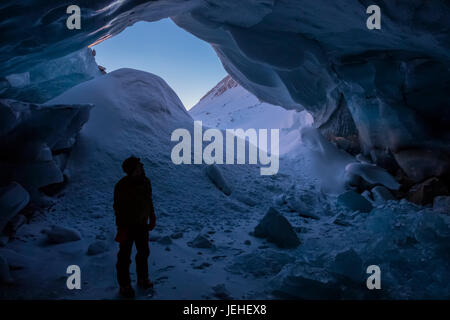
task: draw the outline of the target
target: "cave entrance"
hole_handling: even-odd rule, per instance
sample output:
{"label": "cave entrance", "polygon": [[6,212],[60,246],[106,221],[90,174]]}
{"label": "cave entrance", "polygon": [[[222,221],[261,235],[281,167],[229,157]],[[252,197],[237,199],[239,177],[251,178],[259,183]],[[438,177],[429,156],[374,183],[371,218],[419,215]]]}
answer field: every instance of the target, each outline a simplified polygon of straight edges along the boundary
{"label": "cave entrance", "polygon": [[139,22],[127,28],[119,34],[91,47],[96,51],[96,60],[98,64],[106,68],[107,73],[122,68],[131,68],[149,72],[157,75],[164,79],[177,94],[187,110],[191,109],[205,94],[227,75],[219,59],[211,46],[206,42],[201,40],[179,27],[171,19],[167,18],[154,22]]}

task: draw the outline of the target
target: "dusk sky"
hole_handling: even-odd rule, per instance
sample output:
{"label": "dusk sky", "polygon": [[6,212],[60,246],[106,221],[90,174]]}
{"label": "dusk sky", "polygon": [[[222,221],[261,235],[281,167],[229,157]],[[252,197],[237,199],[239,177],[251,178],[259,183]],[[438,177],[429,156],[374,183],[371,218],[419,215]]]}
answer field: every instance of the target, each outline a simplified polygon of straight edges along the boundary
{"label": "dusk sky", "polygon": [[126,29],[121,33],[93,47],[97,51],[96,62],[105,67],[107,72],[126,67],[150,72],[163,78],[174,90],[188,110],[199,101],[198,100],[227,75],[218,57],[210,45],[175,25],[170,19],[164,19],[157,22],[140,22]]}

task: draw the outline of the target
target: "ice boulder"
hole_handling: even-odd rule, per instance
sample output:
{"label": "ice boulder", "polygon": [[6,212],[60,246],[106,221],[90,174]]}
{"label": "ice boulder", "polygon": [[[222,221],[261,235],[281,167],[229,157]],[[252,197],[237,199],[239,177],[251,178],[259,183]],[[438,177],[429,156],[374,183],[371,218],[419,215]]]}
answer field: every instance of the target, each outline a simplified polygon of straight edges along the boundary
{"label": "ice boulder", "polygon": [[338,196],[337,200],[337,204],[346,208],[352,211],[369,212],[373,209],[373,207],[371,203],[365,198],[359,194],[354,191],[348,191]]}
{"label": "ice boulder", "polygon": [[107,243],[105,241],[97,240],[99,241],[95,241],[89,245],[87,252],[87,255],[91,256],[100,254],[106,252],[108,249]]}
{"label": "ice boulder", "polygon": [[217,165],[213,164],[212,165],[208,165],[206,168],[206,173],[208,177],[214,184],[214,185],[226,195],[229,196],[232,192],[231,188],[228,183],[223,176],[221,171]]}
{"label": "ice boulder", "polygon": [[382,186],[376,186],[371,190],[371,194],[372,194],[374,200],[377,204],[381,204],[387,201],[392,200],[396,200],[395,198],[390,191],[386,188]]}
{"label": "ice boulder", "polygon": [[232,262],[225,267],[225,270],[235,274],[245,274],[249,273],[255,277],[262,277],[275,275],[287,264],[294,262],[295,258],[283,252],[279,252],[274,250],[257,250],[247,254],[237,256]]}
{"label": "ice boulder", "polygon": [[399,190],[400,184],[385,170],[375,165],[366,163],[353,162],[348,164],[345,168],[346,174],[354,175],[360,177],[365,181],[373,185],[381,184],[390,189],[395,190]]}
{"label": "ice boulder", "polygon": [[28,192],[20,185],[16,181],[4,187],[0,188],[0,231],[2,231],[8,222],[21,210],[27,205],[30,199]]}
{"label": "ice boulder", "polygon": [[311,265],[304,261],[286,265],[277,276],[273,278],[270,282],[274,295],[283,299],[318,299],[322,300],[329,299],[337,299],[341,298],[341,291],[339,287],[336,283],[334,277],[328,272],[324,268]]}
{"label": "ice boulder", "polygon": [[271,207],[263,218],[260,222],[255,228],[253,234],[255,237],[266,238],[271,242],[275,243],[278,247],[283,248],[293,248],[297,247],[301,243],[288,220],[283,216],[275,209]]}
{"label": "ice boulder", "polygon": [[363,261],[359,255],[352,249],[348,249],[348,250],[341,252],[336,255],[334,260],[329,271],[338,276],[348,279],[357,283],[362,283],[364,278],[364,274]]}
{"label": "ice boulder", "polygon": [[49,243],[53,244],[57,244],[75,241],[77,241],[81,239],[81,237],[80,233],[76,230],[69,228],[62,227],[58,226],[52,226],[52,228],[46,232],[47,234],[47,238]]}
{"label": "ice boulder", "polygon": [[53,160],[53,153],[59,153],[70,148],[73,144],[78,133],[88,119],[92,105],[68,105],[64,104],[54,105],[39,105],[12,100],[0,100],[0,122],[1,126],[0,133],[0,182],[4,183],[19,182],[34,197],[35,192],[41,187],[51,184],[63,182],[62,167]]}
{"label": "ice boulder", "polygon": [[450,196],[439,196],[434,198],[433,207],[436,210],[445,213],[450,214]]}
{"label": "ice boulder", "polygon": [[188,245],[194,248],[201,248],[205,249],[209,248],[213,248],[214,246],[210,240],[206,238],[206,236],[200,234],[196,236],[192,241],[188,242]]}

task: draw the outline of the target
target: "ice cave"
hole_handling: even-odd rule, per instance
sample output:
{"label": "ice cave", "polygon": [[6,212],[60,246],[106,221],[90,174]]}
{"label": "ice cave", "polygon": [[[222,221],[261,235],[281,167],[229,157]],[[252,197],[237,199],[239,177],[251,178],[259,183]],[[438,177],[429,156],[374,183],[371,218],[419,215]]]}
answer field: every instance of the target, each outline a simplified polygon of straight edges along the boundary
{"label": "ice cave", "polygon": [[[450,3],[446,0],[342,0],[338,1],[316,0],[110,0],[61,2],[3,0],[0,9],[0,299],[117,299],[115,224],[112,204],[114,185],[123,174],[120,165],[129,154],[139,155],[152,182],[157,225],[150,233],[150,275],[155,283],[155,293],[138,295],[142,299],[450,299]],[[97,44],[111,39],[140,20],[151,23],[165,19],[212,46],[228,75],[205,95],[193,108],[187,111],[177,94],[160,75],[129,68],[106,72],[92,52]],[[176,164],[171,161],[172,131],[181,128],[194,132],[194,121],[202,121],[205,127],[220,129],[279,129],[279,171],[273,175],[260,175],[259,164]],[[66,271],[69,265],[81,266],[82,290],[67,290]],[[375,3],[381,10],[381,29],[368,29],[366,9]],[[368,267],[375,265],[381,270],[381,290],[367,290]],[[67,7],[73,3],[80,8],[80,28],[66,28]]]}

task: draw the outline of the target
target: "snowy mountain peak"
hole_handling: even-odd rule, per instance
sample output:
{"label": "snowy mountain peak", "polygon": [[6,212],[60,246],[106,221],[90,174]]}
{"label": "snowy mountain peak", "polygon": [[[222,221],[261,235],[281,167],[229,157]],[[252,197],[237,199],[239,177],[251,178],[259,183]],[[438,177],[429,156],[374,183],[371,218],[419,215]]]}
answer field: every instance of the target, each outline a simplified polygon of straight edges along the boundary
{"label": "snowy mountain peak", "polygon": [[215,97],[220,96],[224,93],[230,89],[238,87],[240,85],[229,75],[228,75],[223,79],[213,88],[204,95],[200,100],[201,101],[207,98],[212,99]]}

